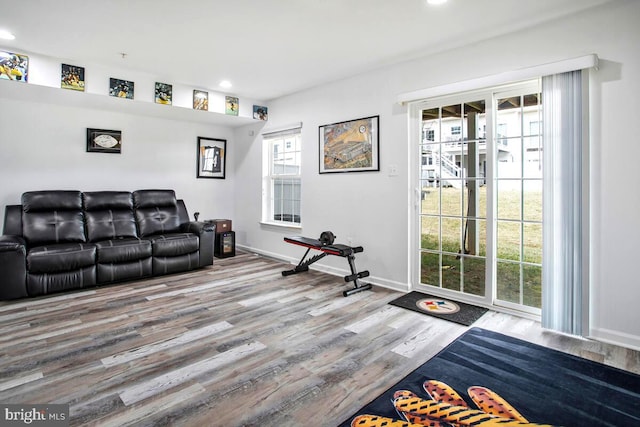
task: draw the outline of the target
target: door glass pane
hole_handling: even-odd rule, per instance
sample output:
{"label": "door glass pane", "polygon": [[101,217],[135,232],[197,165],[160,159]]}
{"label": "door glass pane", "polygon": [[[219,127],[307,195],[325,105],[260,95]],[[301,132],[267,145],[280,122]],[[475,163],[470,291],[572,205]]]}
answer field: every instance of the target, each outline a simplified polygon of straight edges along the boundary
{"label": "door glass pane", "polygon": [[542,223],[523,223],[523,261],[533,263],[542,264]]}
{"label": "door glass pane", "polygon": [[425,249],[440,250],[440,218],[437,216],[422,216],[421,225],[421,248]]}
{"label": "door glass pane", "polygon": [[520,263],[497,261],[497,299],[514,303],[520,303]]}
{"label": "door glass pane", "polygon": [[461,188],[451,187],[441,188],[441,193],[442,197],[441,202],[441,211],[442,215],[455,216],[462,216],[462,196],[463,192]]}
{"label": "door glass pane", "polygon": [[476,140],[485,138],[485,118],[486,108],[484,100],[474,101],[465,103],[463,107],[465,120],[463,124],[463,140]]}
{"label": "door glass pane", "polygon": [[440,286],[440,282],[439,278],[440,272],[440,255],[437,253],[433,253],[423,252],[421,255],[421,278],[420,276],[421,283],[438,287]]}
{"label": "door glass pane", "polygon": [[541,308],[542,278],[542,266],[538,265],[531,265],[523,264],[523,304],[532,307]]}
{"label": "door glass pane", "polygon": [[543,156],[542,145],[541,147],[542,137],[527,137],[523,139],[523,177],[528,178],[533,178],[542,179]]}
{"label": "door glass pane", "polygon": [[514,220],[521,220],[521,197],[522,195],[520,189],[521,181],[517,180],[501,180],[496,183],[497,191],[497,218],[503,220],[507,219]]}
{"label": "door glass pane", "polygon": [[420,195],[421,199],[421,214],[431,214],[436,215],[440,214],[440,192],[439,188],[424,186],[421,189]]}
{"label": "door glass pane", "polygon": [[461,287],[461,274],[460,276],[461,268],[461,261],[460,257],[453,255],[448,255],[442,254],[442,287],[446,289],[459,291]]}
{"label": "door glass pane", "polygon": [[442,117],[441,126],[442,144],[440,154],[438,159],[439,165],[439,174],[442,187],[449,187],[460,188],[462,184],[462,170],[461,163],[462,147],[461,142],[463,138],[463,129],[462,104],[456,104],[442,107]]}
{"label": "door glass pane", "polygon": [[453,253],[457,253],[461,250],[462,230],[462,222],[461,218],[456,218],[442,217],[442,251]]}
{"label": "door glass pane", "polygon": [[486,218],[486,186],[483,185],[483,179],[466,179],[466,189],[463,193],[463,208],[465,216],[481,218]]}
{"label": "door glass pane", "polygon": [[462,257],[463,273],[463,282],[464,292],[476,295],[483,296],[485,292],[486,259],[477,257],[464,256]]}
{"label": "door glass pane", "polygon": [[523,184],[524,191],[522,195],[523,201],[523,220],[528,221],[533,221],[542,222],[542,180],[525,180]]}
{"label": "door glass pane", "polygon": [[429,142],[441,142],[440,133],[440,108],[433,108],[431,109],[426,109],[422,111],[422,136],[421,138],[424,143]]}
{"label": "door glass pane", "polygon": [[520,223],[511,221],[497,221],[497,258],[503,260],[509,260],[520,261]]}
{"label": "door glass pane", "polygon": [[421,213],[440,214],[440,191],[438,167],[437,163],[439,148],[439,144],[423,144],[421,151],[421,174],[420,178],[421,188]]}

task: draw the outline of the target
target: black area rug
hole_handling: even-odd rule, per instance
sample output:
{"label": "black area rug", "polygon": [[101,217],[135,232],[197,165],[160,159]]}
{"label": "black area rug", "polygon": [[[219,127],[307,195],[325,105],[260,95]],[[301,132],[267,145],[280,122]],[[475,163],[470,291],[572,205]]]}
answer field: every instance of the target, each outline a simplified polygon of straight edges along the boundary
{"label": "black area rug", "polygon": [[[472,328],[427,362],[382,394],[345,421],[341,426],[349,426],[356,416],[365,414],[402,420],[402,411],[396,411],[393,401],[397,390],[406,390],[418,395],[409,399],[423,399],[430,405],[440,406],[431,414],[437,414],[440,421],[445,420],[446,404],[439,403],[447,400],[444,389],[455,390],[469,408],[476,411],[475,416],[487,418],[491,408],[480,411],[470,396],[478,391],[480,386],[485,388],[482,396],[486,402],[492,400],[488,396],[498,397],[489,406],[495,408],[500,398],[530,423],[550,424],[556,426],[640,426],[640,376],[601,364],[479,328]],[[382,425],[360,419],[358,426]],[[432,379],[441,383],[428,382],[426,392],[424,383]],[[411,400],[405,400],[405,410],[409,405]]]}
{"label": "black area rug", "polygon": [[472,324],[488,311],[486,308],[479,307],[468,304],[453,301],[414,291],[397,298],[389,303],[389,304],[454,322],[467,326]]}

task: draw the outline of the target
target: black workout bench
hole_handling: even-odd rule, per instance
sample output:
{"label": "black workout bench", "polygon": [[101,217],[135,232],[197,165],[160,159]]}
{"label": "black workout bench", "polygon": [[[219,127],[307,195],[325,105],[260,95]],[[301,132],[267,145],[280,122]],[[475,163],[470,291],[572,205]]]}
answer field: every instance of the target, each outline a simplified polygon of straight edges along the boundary
{"label": "black workout bench", "polygon": [[[308,271],[310,265],[314,263],[328,255],[333,255],[347,258],[351,270],[351,274],[344,277],[345,282],[354,282],[354,288],[343,292],[344,297],[372,288],[371,284],[362,284],[357,280],[369,276],[369,271],[357,272],[355,265],[355,253],[363,252],[362,246],[353,247],[340,244],[332,244],[334,238],[330,238],[331,244],[324,238],[322,240],[298,236],[294,237],[284,237],[285,242],[305,247],[307,250],[298,264],[294,269],[281,272],[283,276],[287,276]],[[321,251],[322,252],[307,259],[310,249]],[[326,232],[323,232],[323,238]]]}

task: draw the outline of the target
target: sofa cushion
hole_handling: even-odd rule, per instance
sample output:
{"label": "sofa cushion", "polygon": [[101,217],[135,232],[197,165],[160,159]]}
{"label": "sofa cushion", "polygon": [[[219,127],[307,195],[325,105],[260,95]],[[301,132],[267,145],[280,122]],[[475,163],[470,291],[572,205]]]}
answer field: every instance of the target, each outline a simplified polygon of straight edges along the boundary
{"label": "sofa cushion", "polygon": [[35,247],[29,250],[27,256],[27,262],[29,273],[48,273],[75,270],[94,265],[96,261],[96,248],[94,244],[78,243],[67,243],[65,244],[57,244]]}
{"label": "sofa cushion", "polygon": [[96,268],[94,264],[90,266],[79,269],[49,273],[37,273],[29,272],[27,275],[26,289],[29,296],[34,296],[45,295],[57,292],[88,287],[96,285]]}
{"label": "sofa cushion", "polygon": [[199,248],[199,238],[195,234],[189,233],[174,233],[172,234],[168,234],[148,237],[148,239],[152,245],[153,257],[167,257],[178,256],[197,252]]}
{"label": "sofa cushion", "polygon": [[23,236],[30,246],[53,243],[85,242],[84,218],[82,208],[81,193],[77,191],[40,191],[36,192],[27,192],[22,195],[22,202],[23,212],[22,216]]}
{"label": "sofa cushion", "polygon": [[137,237],[136,225],[133,212],[133,201],[131,193],[127,192],[106,191],[102,192],[87,192],[83,193],[83,201],[85,212],[88,241],[93,242],[102,240]]}
{"label": "sofa cushion", "polygon": [[97,264],[97,282],[101,284],[121,281],[126,280],[140,279],[152,275],[152,257],[146,258],[130,262],[118,263]]}
{"label": "sofa cushion", "polygon": [[56,210],[73,210],[80,211],[82,208],[81,192],[77,191],[57,190],[26,192],[22,194],[22,201],[23,211],[28,213],[49,211]]}
{"label": "sofa cushion", "polygon": [[136,261],[146,258],[151,257],[152,253],[152,246],[150,241],[136,238],[130,238],[126,239],[109,240],[94,243],[97,249],[97,263],[116,263]]}
{"label": "sofa cushion", "polygon": [[142,237],[160,234],[177,232],[180,228],[179,211],[177,201],[173,190],[138,190],[133,193],[133,197],[136,221],[138,225],[139,236]]}
{"label": "sofa cushion", "polygon": [[154,275],[161,275],[190,270],[197,267],[199,262],[198,253],[192,253],[179,256],[166,256],[168,257],[158,256],[152,258],[152,270]]}

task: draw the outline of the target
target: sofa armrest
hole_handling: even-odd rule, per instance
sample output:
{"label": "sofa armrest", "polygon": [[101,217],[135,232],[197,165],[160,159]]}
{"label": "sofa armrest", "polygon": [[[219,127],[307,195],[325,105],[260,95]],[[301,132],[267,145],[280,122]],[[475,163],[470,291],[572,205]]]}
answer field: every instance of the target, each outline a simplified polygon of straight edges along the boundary
{"label": "sofa armrest", "polygon": [[199,266],[201,267],[213,264],[215,229],[215,224],[211,223],[199,222],[192,221],[182,225],[182,231],[185,232],[193,233],[199,236]]}
{"label": "sofa armrest", "polygon": [[190,232],[199,235],[206,232],[210,232],[215,233],[215,223],[207,222],[196,221],[192,221],[185,224],[183,224],[183,232]]}
{"label": "sofa armrest", "polygon": [[2,279],[0,282],[0,300],[6,300],[15,299],[28,296],[26,288],[26,280],[27,276],[26,269],[26,244],[24,239],[18,236],[8,235],[2,235],[0,238],[0,276]]}

